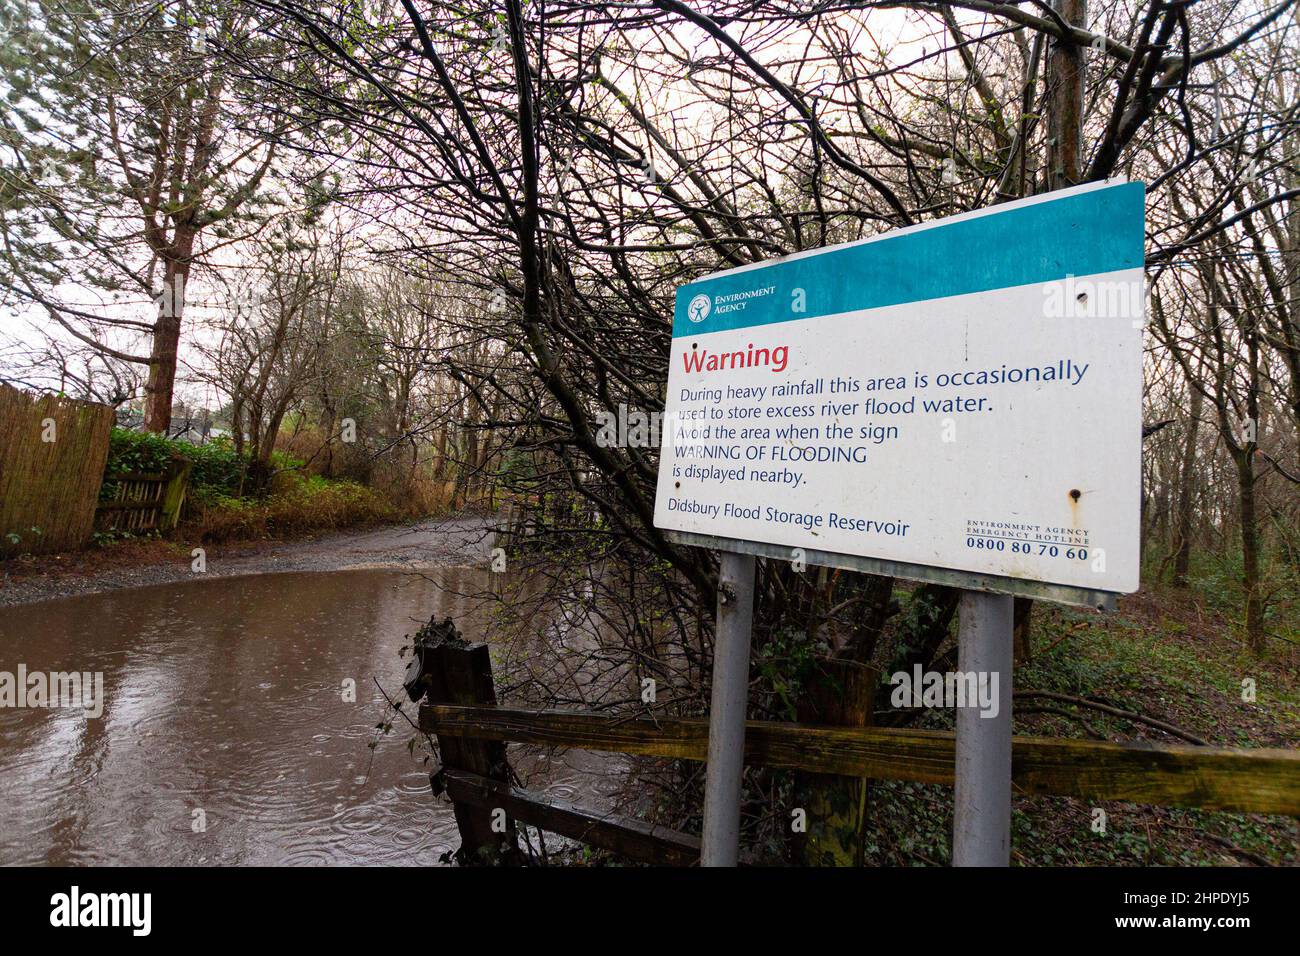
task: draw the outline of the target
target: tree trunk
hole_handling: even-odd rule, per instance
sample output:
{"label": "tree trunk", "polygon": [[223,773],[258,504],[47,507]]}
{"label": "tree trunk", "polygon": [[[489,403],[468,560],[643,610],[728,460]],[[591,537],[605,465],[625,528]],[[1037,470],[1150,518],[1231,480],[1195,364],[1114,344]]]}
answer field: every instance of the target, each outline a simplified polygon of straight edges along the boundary
{"label": "tree trunk", "polygon": [[324,460],[321,467],[321,473],[326,477],[335,478],[334,451],[335,432],[337,425],[337,413],[332,403],[323,402],[320,420],[320,425],[324,439]]}
{"label": "tree trunk", "polygon": [[1180,485],[1175,528],[1175,549],[1173,575],[1173,584],[1177,587],[1186,587],[1190,561],[1194,513],[1193,470],[1195,466],[1196,444],[1203,397],[1199,390],[1192,387],[1188,426],[1180,464]]}
{"label": "tree trunk", "polygon": [[[864,832],[867,821],[868,779],[819,774],[801,773],[796,776],[794,796],[797,807],[805,811],[807,831],[796,839],[796,848],[806,866],[862,866],[864,859]],[[797,715],[799,722],[848,727],[871,727],[874,696],[881,679],[878,669],[846,659],[834,658],[820,660],[798,703]]]}
{"label": "tree trunk", "polygon": [[1030,640],[1032,625],[1033,599],[1025,597],[1015,597],[1013,604],[1013,659],[1015,663],[1025,663],[1032,660],[1032,645]]}
{"label": "tree trunk", "polygon": [[[1048,190],[1056,190],[1080,183],[1082,125],[1084,101],[1085,52],[1078,44],[1068,40],[1052,41],[1047,73],[1048,91],[1047,126],[1048,148]],[[1052,7],[1068,24],[1087,27],[1087,0],[1053,0]]]}
{"label": "tree trunk", "polygon": [[1259,577],[1259,542],[1255,480],[1251,457],[1249,450],[1234,453],[1234,460],[1237,466],[1241,514],[1241,537],[1243,552],[1243,588],[1245,603],[1245,623],[1248,642],[1255,653],[1260,654],[1264,649],[1264,630],[1263,626],[1264,606]]}
{"label": "tree trunk", "polygon": [[164,435],[169,431],[178,358],[178,349],[189,269],[188,262],[169,261],[166,265],[163,291],[159,301],[158,314],[153,333],[145,404],[144,427],[146,431]]}
{"label": "tree trunk", "polygon": [[161,307],[154,327],[146,392],[144,423],[145,430],[159,434],[165,434],[169,431],[178,354],[181,322],[181,316],[166,314]]}

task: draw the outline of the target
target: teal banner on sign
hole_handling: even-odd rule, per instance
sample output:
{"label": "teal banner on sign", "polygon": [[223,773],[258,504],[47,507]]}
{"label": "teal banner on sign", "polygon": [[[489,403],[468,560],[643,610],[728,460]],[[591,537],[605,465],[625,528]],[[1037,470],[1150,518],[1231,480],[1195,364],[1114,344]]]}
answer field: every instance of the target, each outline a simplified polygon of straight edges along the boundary
{"label": "teal banner on sign", "polygon": [[814,250],[759,265],[720,273],[678,289],[672,335],[679,337],[724,331],[1058,280],[1144,267],[1144,185],[1134,182],[1091,189],[1049,201],[1032,202],[887,234],[880,238],[823,250]]}

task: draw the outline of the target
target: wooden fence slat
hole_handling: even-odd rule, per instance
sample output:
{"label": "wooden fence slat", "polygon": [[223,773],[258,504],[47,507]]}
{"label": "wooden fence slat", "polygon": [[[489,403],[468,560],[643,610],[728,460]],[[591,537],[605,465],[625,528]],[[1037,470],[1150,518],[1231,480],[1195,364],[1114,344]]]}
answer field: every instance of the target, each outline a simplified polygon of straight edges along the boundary
{"label": "wooden fence slat", "polygon": [[[1246,749],[1017,737],[1013,739],[1013,779],[1018,792],[1220,810],[1300,816],[1300,752],[1280,749]],[[775,768],[952,785],[955,740],[951,732],[808,726],[802,724],[748,721],[746,733],[746,763]],[[488,707],[425,705],[420,710],[420,726],[426,732],[484,740],[508,741],[704,761],[707,750],[708,722],[702,719],[617,720],[601,715]]]}
{"label": "wooden fence slat", "polygon": [[167,482],[159,495],[160,503],[159,526],[164,531],[174,529],[179,522],[187,491],[189,479],[193,466],[192,461],[182,461],[174,464]]}
{"label": "wooden fence slat", "polygon": [[677,866],[689,866],[698,862],[700,851],[699,838],[643,821],[613,813],[604,813],[580,807],[561,799],[449,768],[444,771],[448,794],[457,805],[469,804],[486,809],[503,808],[510,818],[643,862]]}

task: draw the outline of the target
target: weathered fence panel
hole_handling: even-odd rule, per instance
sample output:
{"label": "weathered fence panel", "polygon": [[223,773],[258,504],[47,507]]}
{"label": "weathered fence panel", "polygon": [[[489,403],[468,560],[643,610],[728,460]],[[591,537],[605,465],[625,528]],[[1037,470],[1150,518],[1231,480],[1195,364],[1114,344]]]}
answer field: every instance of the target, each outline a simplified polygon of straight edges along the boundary
{"label": "weathered fence panel", "polygon": [[135,532],[146,530],[171,530],[178,523],[185,498],[192,462],[176,459],[165,472],[156,474],[134,473],[106,476],[103,494],[111,494],[109,500],[101,501],[97,507],[96,528],[102,531],[114,530]]}
{"label": "weathered fence panel", "polygon": [[42,553],[83,547],[92,533],[98,497],[108,451],[114,412],[109,406],[50,395],[34,396],[0,382],[0,558],[26,553]]}

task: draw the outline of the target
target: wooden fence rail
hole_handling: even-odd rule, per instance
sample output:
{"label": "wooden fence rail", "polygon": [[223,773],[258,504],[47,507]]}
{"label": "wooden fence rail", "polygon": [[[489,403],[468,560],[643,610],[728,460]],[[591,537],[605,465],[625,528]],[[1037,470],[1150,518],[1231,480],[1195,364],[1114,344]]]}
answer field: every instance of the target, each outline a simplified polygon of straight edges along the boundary
{"label": "wooden fence rail", "polygon": [[448,794],[455,804],[473,806],[485,810],[501,808],[514,820],[643,862],[687,867],[699,860],[700,839],[620,814],[583,808],[564,800],[457,770],[447,769],[443,771]]}
{"label": "wooden fence rail", "polygon": [[[1127,744],[1052,738],[1017,737],[1013,739],[1013,782],[1019,792],[1218,810],[1300,816],[1300,752],[1276,749],[1238,749],[1156,744]],[[749,720],[746,731],[746,764],[843,775],[952,785],[955,749],[952,732],[814,726]],[[707,754],[708,722],[702,719],[623,720],[583,713],[429,704],[420,709],[420,729],[444,737],[507,741],[703,761]]]}

